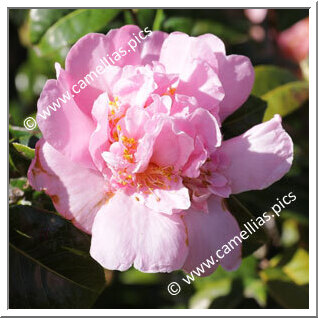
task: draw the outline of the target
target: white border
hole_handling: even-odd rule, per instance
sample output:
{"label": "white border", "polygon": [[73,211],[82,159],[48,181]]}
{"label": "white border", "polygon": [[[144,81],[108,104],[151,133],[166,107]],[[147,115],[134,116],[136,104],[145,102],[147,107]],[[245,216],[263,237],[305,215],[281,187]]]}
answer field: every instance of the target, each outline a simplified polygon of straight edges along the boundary
{"label": "white border", "polygon": [[[242,309],[238,310],[224,309],[208,309],[204,310],[192,309],[137,309],[133,310],[115,309],[75,309],[65,310],[49,309],[27,310],[7,309],[7,260],[2,259],[1,264],[2,286],[1,284],[0,312],[1,316],[41,316],[58,316],[62,315],[71,316],[103,316],[108,315],[155,316],[165,315],[190,316],[194,315],[201,316],[223,316],[227,315],[240,316],[316,316],[316,200],[316,95],[316,2],[307,0],[299,1],[291,1],[271,0],[263,1],[247,0],[236,1],[224,0],[219,4],[209,1],[197,0],[192,3],[187,3],[188,7],[195,5],[199,7],[225,7],[236,8],[247,7],[251,8],[262,7],[282,8],[287,7],[310,7],[309,13],[310,37],[310,52],[309,56],[310,74],[310,103],[309,119],[310,125],[310,153],[309,157],[310,173],[309,207],[310,211],[309,233],[310,249],[309,257],[310,263],[310,309],[306,310],[286,309]],[[0,50],[2,70],[1,83],[1,92],[2,104],[0,108],[1,114],[1,150],[7,148],[7,122],[8,114],[6,108],[8,98],[7,91],[7,50],[3,48]],[[42,0],[32,0],[28,2],[21,0],[5,1],[5,7],[2,3],[0,17],[2,42],[6,42],[7,36],[7,7],[40,7],[51,6],[51,2],[47,3]],[[1,228],[1,255],[7,255],[7,191],[7,180],[4,172],[1,179],[1,200],[3,208],[1,212],[2,219],[0,224]],[[175,7],[171,0],[151,1],[125,1],[115,1],[114,7],[167,7]],[[91,0],[87,2],[59,0],[54,0],[55,7],[100,7],[101,2],[97,0]],[[1,163],[2,169],[7,168],[7,162],[2,150]],[[106,6],[112,4],[108,2]]]}

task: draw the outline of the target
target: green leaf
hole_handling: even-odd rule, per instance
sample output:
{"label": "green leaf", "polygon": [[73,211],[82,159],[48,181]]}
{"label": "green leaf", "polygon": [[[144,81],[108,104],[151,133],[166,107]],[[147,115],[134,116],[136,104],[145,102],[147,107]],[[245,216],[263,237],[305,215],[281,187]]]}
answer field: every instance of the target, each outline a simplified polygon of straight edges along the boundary
{"label": "green leaf", "polygon": [[302,72],[303,78],[307,81],[309,81],[309,59],[307,56],[307,58],[301,61],[300,63],[300,67]]}
{"label": "green leaf", "polygon": [[251,279],[246,282],[244,292],[244,296],[248,298],[254,298],[261,307],[265,307],[266,306],[267,296],[266,287],[264,283],[259,279]]}
{"label": "green leaf", "polygon": [[20,178],[14,178],[10,179],[10,185],[13,187],[19,188],[21,190],[25,190],[28,186],[28,182],[26,177],[22,177]]}
{"label": "green leaf", "polygon": [[76,42],[81,37],[91,32],[95,32],[100,30],[116,17],[121,11],[120,9],[78,9],[65,16],[60,19],[48,29],[39,42],[38,47],[42,55],[46,55],[56,53],[58,50],[61,58],[65,53],[65,49],[68,50],[68,47]]}
{"label": "green leaf", "polygon": [[225,140],[239,135],[243,133],[254,126],[262,122],[263,117],[267,106],[266,102],[259,98],[255,96],[251,95],[245,103],[236,111],[232,114],[224,121],[222,125],[222,129],[224,136]]}
{"label": "green leaf", "polygon": [[200,20],[202,19],[195,21],[190,35],[195,36],[201,35],[206,33],[210,33],[214,34],[222,39],[222,40],[232,44],[238,44],[247,41],[248,37],[246,34],[240,32],[233,28],[228,25],[226,25],[217,21],[209,20]]}
{"label": "green leaf", "polygon": [[[81,290],[86,289],[89,293],[93,294],[95,299],[105,286],[105,280],[103,268],[89,256],[90,241],[90,237],[76,228],[68,221],[54,213],[28,206],[16,206],[10,209],[9,218],[10,225],[9,236],[10,246],[25,257],[34,264],[30,273],[26,272],[22,275],[34,275],[34,271],[37,265],[44,270],[49,272],[44,277],[45,281],[43,283],[51,290],[57,289],[62,299],[64,294],[63,286],[70,284],[77,287]],[[60,287],[55,283],[48,280],[51,275],[58,276],[63,282]],[[84,300],[84,304],[77,304],[78,307],[87,306]],[[18,271],[13,274],[18,276]],[[32,276],[27,279],[33,280]],[[37,289],[36,285],[31,287]]]}
{"label": "green leaf", "polygon": [[10,154],[9,160],[11,169],[10,170],[10,178],[17,178],[22,176],[26,176],[30,163],[30,159],[28,159],[16,150],[12,143],[9,143],[9,156]]}
{"label": "green leaf", "polygon": [[166,30],[168,32],[178,31],[190,34],[193,27],[193,22],[194,22],[192,18],[184,17],[169,17],[164,23],[164,30]]}
{"label": "green leaf", "polygon": [[36,44],[48,28],[63,16],[69,13],[74,10],[68,9],[30,9],[29,24],[30,39],[32,44]]}
{"label": "green leaf", "polygon": [[150,30],[151,28],[151,26],[155,18],[156,12],[156,10],[154,9],[138,9],[137,14],[137,18],[140,28],[143,29],[147,26]]}
{"label": "green leaf", "polygon": [[161,26],[165,16],[164,15],[164,11],[161,9],[157,9],[156,12],[155,18],[154,20],[152,29],[155,31],[156,30],[160,30],[161,28]]}
{"label": "green leaf", "polygon": [[39,131],[35,130],[28,130],[22,127],[20,127],[9,125],[9,128],[10,138],[12,138],[19,143],[23,145],[27,146],[31,148],[34,148],[37,141],[41,138],[42,134]]}
{"label": "green leaf", "polygon": [[285,274],[281,268],[275,267],[277,268],[268,268],[260,272],[261,277],[266,284],[271,297],[275,299],[279,304],[285,308],[290,309],[302,309],[309,308],[309,294],[308,285],[300,286],[293,283],[289,277]]}
{"label": "green leaf", "polygon": [[35,154],[35,149],[33,149],[27,146],[17,143],[12,143],[16,150],[26,158],[32,160],[34,158]]}
{"label": "green leaf", "polygon": [[256,96],[260,97],[266,93],[277,87],[290,82],[297,81],[297,77],[290,72],[289,70],[275,66],[271,65],[261,65],[254,68],[255,72],[255,78],[254,85],[252,90],[252,94]]}
{"label": "green leaf", "polygon": [[[46,267],[31,258],[22,251],[14,247],[10,246],[9,253],[9,262],[10,266],[9,277],[9,309],[53,309],[90,308],[97,298],[97,294],[88,289],[69,280],[50,270]],[[21,235],[27,240],[32,240],[22,233]]]}
{"label": "green leaf", "polygon": [[[252,224],[251,220],[252,218],[257,225],[255,218],[251,212],[234,196],[232,195],[227,200],[226,198],[225,203],[228,209],[231,213],[236,219],[239,225],[241,230],[247,231],[249,237],[245,240],[243,240],[243,248],[242,253],[243,257],[251,254],[261,246],[266,243],[268,239],[266,234],[263,228],[258,226],[260,229],[256,229]],[[255,230],[255,233],[251,228],[250,230],[250,234],[247,229],[244,225],[245,223],[248,227],[247,221],[251,224]]]}
{"label": "green leaf", "polygon": [[16,138],[20,138],[21,137],[33,135],[32,131],[30,131],[22,127],[15,126],[9,125],[9,132],[12,136],[12,137]]}
{"label": "green leaf", "polygon": [[131,10],[127,9],[125,9],[124,12],[124,16],[125,24],[135,24],[134,19],[132,15],[132,14]]}
{"label": "green leaf", "polygon": [[289,276],[292,280],[294,282],[299,285],[309,284],[309,256],[307,251],[301,248],[300,248],[294,253],[293,257],[289,263],[282,268],[285,274]]}
{"label": "green leaf", "polygon": [[[193,283],[197,291],[191,299],[191,303],[194,308],[233,308],[238,301],[241,301],[244,295],[249,298],[254,298],[262,307],[266,302],[266,295],[264,283],[260,279],[257,272],[257,259],[252,255],[242,259],[242,263],[238,269],[230,272],[226,271],[220,266],[217,269],[211,276],[205,277],[197,277]],[[216,290],[216,295],[214,290],[210,291],[210,289],[214,289],[219,287],[224,286],[225,282],[232,287],[227,289],[227,293],[224,289],[224,295],[220,295],[221,290]]]}
{"label": "green leaf", "polygon": [[288,219],[283,222],[282,227],[281,241],[284,246],[289,247],[293,245],[298,242],[299,238],[300,238],[299,233],[298,227],[298,223],[296,220],[292,219]]}
{"label": "green leaf", "polygon": [[282,117],[287,115],[299,108],[308,100],[309,94],[309,84],[304,81],[297,81],[285,84],[274,89],[263,95],[262,94],[262,99],[268,102],[268,106],[264,116],[263,122],[270,119],[276,114],[280,114]]}
{"label": "green leaf", "polygon": [[232,44],[236,44],[241,43],[247,40],[248,36],[244,34],[229,26],[214,20],[194,19],[190,17],[169,17],[164,23],[164,30],[168,32],[177,31],[184,32],[193,36],[201,35],[207,33],[211,33],[219,36],[222,40]]}
{"label": "green leaf", "polygon": [[213,301],[219,297],[224,296],[229,294],[231,289],[231,285],[232,281],[228,278],[225,278],[220,280],[210,281],[204,288],[200,290],[196,293],[194,295],[190,300],[190,306],[188,306],[192,309],[204,309],[209,308]]}
{"label": "green leaf", "polygon": [[133,268],[129,269],[129,270],[122,273],[119,278],[122,283],[126,285],[135,285],[133,284],[140,285],[151,285],[158,284],[161,282],[160,277],[158,273],[144,273],[137,270]]}

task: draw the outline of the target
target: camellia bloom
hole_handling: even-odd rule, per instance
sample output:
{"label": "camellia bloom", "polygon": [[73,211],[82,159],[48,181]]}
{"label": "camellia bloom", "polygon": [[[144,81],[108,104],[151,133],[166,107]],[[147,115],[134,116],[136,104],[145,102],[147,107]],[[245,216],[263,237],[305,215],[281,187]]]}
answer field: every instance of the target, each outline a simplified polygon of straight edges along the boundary
{"label": "camellia bloom", "polygon": [[[206,34],[195,38],[179,32],[168,34],[161,32],[153,32],[136,49],[112,66],[107,66],[107,71],[92,82],[90,86],[45,120],[38,116],[37,120],[44,137],[36,144],[36,155],[30,167],[28,175],[31,185],[38,190],[43,190],[51,197],[58,212],[82,230],[92,235],[90,254],[104,267],[113,270],[126,270],[132,266],[144,272],[168,272],[179,269],[192,270],[240,231],[237,221],[224,207],[222,200],[231,194],[256,189],[263,189],[282,177],[290,169],[293,153],[291,139],[283,129],[278,114],[271,120],[256,126],[240,136],[224,141],[220,130],[222,121],[242,105],[249,95],[254,81],[253,67],[247,57],[235,55],[227,56],[223,42],[214,35]],[[88,34],[78,41],[68,53],[64,70],[57,66],[58,79],[47,81],[38,102],[38,112],[42,112],[45,107],[96,67],[101,57],[109,50],[124,46],[140,29],[135,26],[125,26],[106,34]],[[233,270],[239,266],[241,258],[241,246],[219,261],[226,270]]]}
{"label": "camellia bloom", "polygon": [[308,57],[309,51],[309,17],[299,21],[293,25],[289,28],[280,33],[277,38],[277,43],[279,48],[285,57],[296,62],[300,62]]}

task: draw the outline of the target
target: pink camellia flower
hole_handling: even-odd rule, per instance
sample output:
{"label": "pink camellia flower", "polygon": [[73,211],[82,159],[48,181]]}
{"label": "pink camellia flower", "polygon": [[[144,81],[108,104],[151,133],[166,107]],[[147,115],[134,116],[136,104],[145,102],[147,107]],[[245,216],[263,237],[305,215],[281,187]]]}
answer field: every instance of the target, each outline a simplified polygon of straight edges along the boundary
{"label": "pink camellia flower", "polygon": [[285,57],[295,62],[300,62],[308,57],[309,50],[309,17],[299,21],[293,25],[289,28],[280,33],[277,38],[277,43],[279,48]]}
{"label": "pink camellia flower", "polygon": [[[90,254],[104,267],[111,270],[126,270],[132,266],[143,272],[169,272],[180,269],[191,271],[221,246],[240,232],[237,222],[222,204],[222,200],[233,193],[265,188],[282,177],[290,168],[293,156],[292,141],[281,125],[281,118],[277,115],[269,121],[255,126],[242,135],[223,142],[220,127],[223,120],[241,106],[250,94],[254,79],[253,67],[247,57],[236,55],[227,56],[223,42],[214,35],[206,34],[195,38],[179,32],[168,34],[156,31],[129,54],[112,66],[107,66],[107,71],[82,92],[76,96],[47,119],[37,118],[43,137],[36,145],[36,155],[29,169],[28,177],[31,184],[36,190],[43,190],[51,197],[58,212],[83,231],[92,234]],[[64,71],[58,66],[58,78],[47,82],[38,101],[38,112],[42,112],[49,103],[94,69],[102,56],[110,50],[125,46],[132,36],[141,32],[137,26],[125,26],[106,34],[89,34],[80,39],[72,48],[67,56]],[[237,269],[241,260],[241,247],[238,247],[218,263],[228,270]]]}

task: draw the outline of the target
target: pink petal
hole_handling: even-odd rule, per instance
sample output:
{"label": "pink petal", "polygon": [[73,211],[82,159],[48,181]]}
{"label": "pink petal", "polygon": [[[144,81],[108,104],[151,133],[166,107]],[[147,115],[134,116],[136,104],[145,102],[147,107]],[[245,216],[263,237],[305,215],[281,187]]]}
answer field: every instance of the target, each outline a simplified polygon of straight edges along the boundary
{"label": "pink petal", "polygon": [[177,129],[172,121],[167,119],[161,131],[155,141],[153,148],[153,153],[151,158],[151,162],[155,163],[159,166],[167,167],[172,166],[176,172],[183,167],[187,161],[190,155],[194,148],[194,144],[193,139],[188,135],[182,131]]}
{"label": "pink petal", "polygon": [[186,164],[183,168],[183,170],[182,175],[191,178],[195,178],[199,177],[200,173],[200,169],[208,157],[208,153],[205,149],[200,137],[197,136],[195,140],[195,146],[194,150],[190,156],[187,163]]}
{"label": "pink petal", "polygon": [[114,96],[120,96],[120,103],[126,103],[132,106],[144,107],[145,104],[150,95],[157,87],[154,79],[154,75],[151,69],[149,68],[132,66],[128,65],[123,68],[122,74],[120,79],[115,83],[112,91]]}
{"label": "pink petal", "polygon": [[64,217],[72,221],[75,226],[90,234],[91,229],[96,213],[109,197],[105,186],[106,182],[102,176],[97,172],[91,169],[85,168],[71,161],[57,151],[42,138],[36,143],[36,155],[31,164],[28,173],[28,179],[32,187],[39,191],[43,190],[51,197],[57,211]]}
{"label": "pink petal", "polygon": [[189,253],[183,268],[185,271],[190,272],[201,266],[202,262],[206,262],[207,259],[211,260],[211,255],[216,262],[218,258],[216,254],[217,250],[221,249],[220,255],[225,257],[218,260],[214,266],[209,269],[204,266],[205,272],[202,276],[208,276],[216,270],[218,265],[220,265],[227,270],[233,270],[237,269],[241,261],[241,245],[238,241],[238,246],[232,244],[235,248],[225,256],[221,247],[226,244],[236,236],[239,236],[240,229],[235,219],[223,206],[220,198],[211,196],[208,202],[208,213],[197,211],[192,209],[188,210],[184,217],[184,220],[188,231],[189,249]]}
{"label": "pink petal", "polygon": [[223,54],[216,54],[218,59],[219,67],[219,77],[222,83],[225,94],[224,98],[220,104],[220,116],[222,121],[228,116],[241,106],[247,99],[252,89],[254,81],[254,70],[249,58],[239,55],[232,55],[226,56]]}
{"label": "pink petal", "polygon": [[220,148],[220,152],[226,155],[230,160],[230,166],[223,172],[231,182],[232,193],[237,193],[252,190],[264,189],[280,179],[288,172],[291,166],[293,158],[293,144],[291,138],[282,127],[281,122],[281,117],[277,114],[269,121],[255,126],[240,136],[225,141]]}
{"label": "pink petal", "polygon": [[105,168],[105,162],[102,157],[102,153],[108,149],[110,145],[107,137],[109,133],[108,118],[108,104],[109,100],[106,92],[98,97],[94,104],[92,111],[92,115],[96,123],[96,127],[90,139],[89,150],[93,160],[97,168],[102,172]]}
{"label": "pink petal", "polygon": [[171,216],[155,212],[143,205],[134,198],[129,196],[123,192],[118,192],[109,202],[109,203],[101,208],[95,219],[92,232],[91,251],[90,249],[91,256],[107,269],[124,271],[134,264],[135,269],[145,272],[170,272],[181,268],[187,255],[188,249],[186,243],[186,234],[184,225],[180,216],[176,215]]}
{"label": "pink petal", "polygon": [[186,67],[195,60],[203,61],[207,62],[215,71],[217,68],[217,61],[214,55],[215,52],[224,52],[224,45],[220,39],[213,35],[206,35],[195,38],[196,37],[190,37],[186,34],[179,32],[172,32],[166,39],[163,44],[159,61],[165,65],[167,73],[173,73],[182,74]]}
{"label": "pink petal", "polygon": [[253,23],[258,24],[262,23],[265,19],[268,11],[268,9],[245,9],[244,12],[245,16]]}
{"label": "pink petal", "polygon": [[185,66],[180,76],[180,81],[177,88],[176,93],[195,97],[200,107],[209,110],[218,120],[219,106],[220,102],[224,99],[224,91],[218,75],[208,63],[195,60],[197,61],[192,62]]}
{"label": "pink petal", "polygon": [[190,207],[191,203],[190,201],[189,192],[187,188],[183,186],[181,177],[172,177],[172,180],[166,184],[167,188],[169,185],[169,189],[155,189],[151,191],[154,193],[147,195],[138,195],[138,198],[150,209],[154,211],[163,213],[170,214],[174,213],[175,211],[186,210]]}
{"label": "pink petal", "polygon": [[298,63],[307,58],[309,51],[309,17],[307,17],[299,21],[287,29],[280,33],[277,37],[277,44],[283,55],[294,62]]}
{"label": "pink petal", "polygon": [[142,63],[143,65],[147,64],[151,64],[154,61],[158,61],[160,56],[162,45],[164,41],[168,36],[168,34],[160,31],[153,31],[148,37],[147,41],[144,42],[142,49],[141,55]]}
{"label": "pink petal", "polygon": [[[63,98],[63,95],[69,87],[69,79],[65,71],[58,67],[58,72],[59,76],[58,80],[48,80],[45,85],[38,101],[37,108],[38,108],[37,117],[37,122],[42,132],[44,138],[56,149],[62,153],[71,160],[82,164],[87,167],[91,168],[95,167],[92,161],[88,148],[89,140],[94,128],[93,121],[79,110],[69,91],[69,100],[65,97],[66,104],[59,100],[60,107],[55,106],[56,111],[51,109],[58,98]],[[50,116],[44,115],[50,111]]]}
{"label": "pink petal", "polygon": [[206,149],[210,152],[216,151],[214,150],[221,145],[222,135],[218,123],[216,119],[210,112],[205,109],[201,108],[197,108],[189,115],[184,116],[180,116],[175,120],[178,128],[194,138],[198,136]]}

